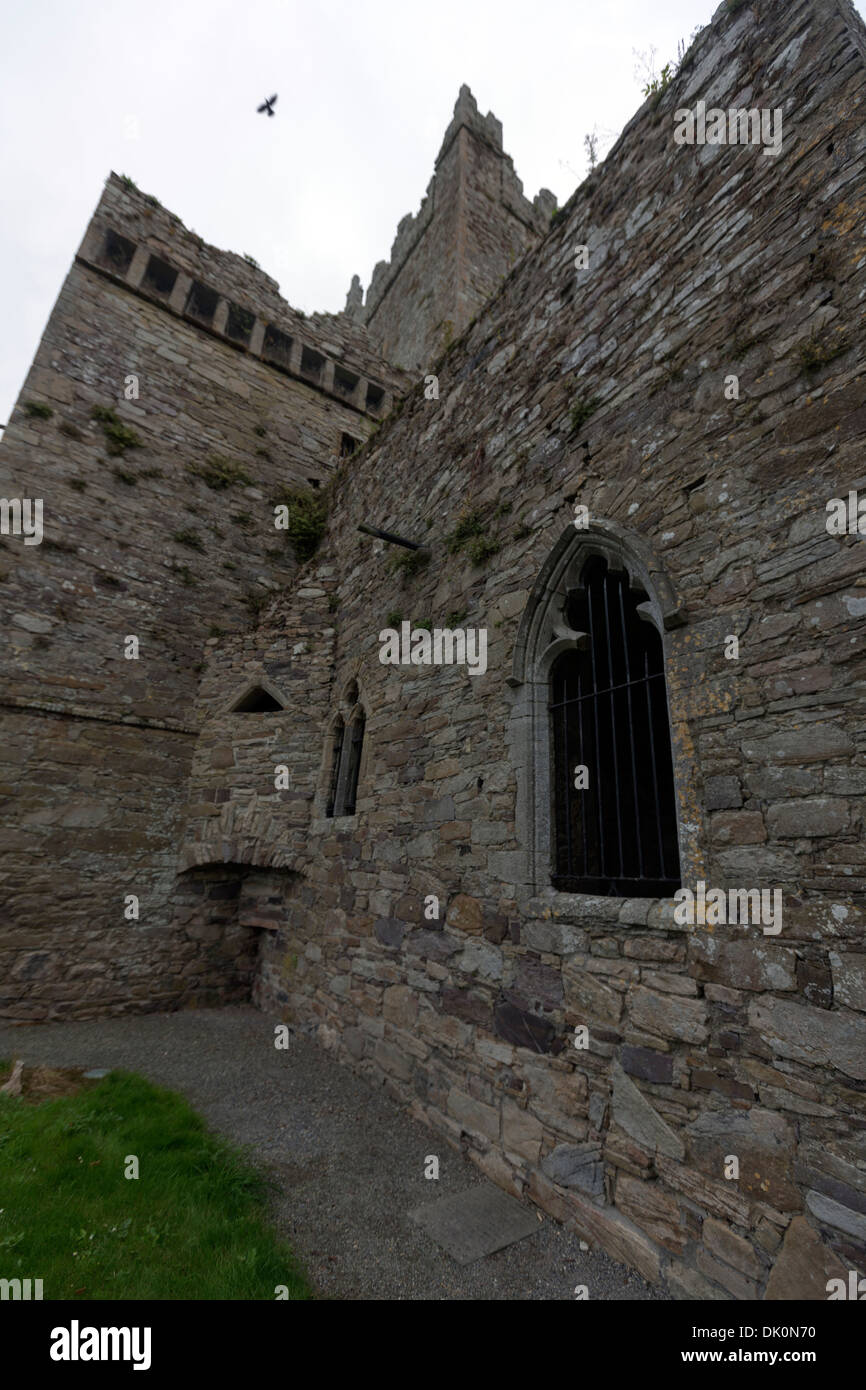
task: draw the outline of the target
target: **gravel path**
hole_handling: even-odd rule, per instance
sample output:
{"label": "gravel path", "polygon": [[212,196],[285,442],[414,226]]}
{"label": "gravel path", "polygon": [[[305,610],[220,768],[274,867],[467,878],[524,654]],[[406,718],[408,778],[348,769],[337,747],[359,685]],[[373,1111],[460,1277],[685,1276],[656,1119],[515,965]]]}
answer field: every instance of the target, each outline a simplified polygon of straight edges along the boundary
{"label": "gravel path", "polygon": [[[0,1057],[22,1056],[26,1063],[128,1069],[184,1094],[211,1126],[242,1146],[274,1174],[280,1190],[273,1207],[274,1222],[302,1259],[322,1296],[341,1299],[520,1300],[571,1300],[575,1285],[586,1284],[591,1300],[657,1299],[664,1297],[602,1252],[580,1251],[578,1238],[545,1216],[533,1235],[492,1256],[461,1267],[407,1218],[412,1208],[486,1180],[473,1165],[422,1126],[406,1117],[395,1103],[335,1061],[311,1039],[295,1034],[285,1052],[274,1049],[273,1020],[252,1008],[240,1007],[29,1027],[0,1027]],[[440,1158],[440,1181],[424,1180],[424,1157],[435,1152]]]}

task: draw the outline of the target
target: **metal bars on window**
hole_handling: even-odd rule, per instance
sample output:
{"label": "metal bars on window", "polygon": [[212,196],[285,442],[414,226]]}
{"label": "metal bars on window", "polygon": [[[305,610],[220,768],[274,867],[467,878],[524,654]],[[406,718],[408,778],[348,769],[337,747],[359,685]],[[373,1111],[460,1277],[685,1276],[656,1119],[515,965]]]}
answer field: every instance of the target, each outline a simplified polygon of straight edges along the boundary
{"label": "metal bars on window", "polygon": [[680,884],[674,784],[661,637],[653,625],[638,616],[637,607],[647,596],[632,589],[626,574],[610,571],[605,560],[593,557],[584,568],[580,588],[570,593],[565,613],[570,628],[583,634],[583,648],[560,655],[551,672],[550,716],[552,736],[555,833],[553,883],[559,890],[620,896],[669,896]]}

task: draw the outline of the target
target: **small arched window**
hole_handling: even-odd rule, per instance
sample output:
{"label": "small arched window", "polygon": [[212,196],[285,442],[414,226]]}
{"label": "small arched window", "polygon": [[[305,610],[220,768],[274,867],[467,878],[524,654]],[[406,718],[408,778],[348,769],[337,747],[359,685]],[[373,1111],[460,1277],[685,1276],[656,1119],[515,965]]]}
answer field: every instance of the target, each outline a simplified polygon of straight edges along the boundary
{"label": "small arched window", "polygon": [[365,727],[365,714],[362,706],[357,703],[358,693],[355,685],[353,695],[345,700],[349,707],[347,724],[342,714],[338,715],[334,726],[330,777],[326,813],[327,818],[355,815]]}
{"label": "small arched window", "polygon": [[344,800],[344,815],[354,815],[356,807],[357,791],[365,724],[364,710],[360,709],[350,725],[350,732],[346,781]]}
{"label": "small arched window", "polygon": [[230,706],[230,713],[273,713],[282,712],[286,707],[286,699],[269,680],[263,679],[248,686]]}
{"label": "small arched window", "polygon": [[568,589],[564,613],[566,624],[580,643],[558,655],[550,670],[550,710],[554,825],[553,846],[553,886],[561,891],[628,896],[666,897],[681,885],[674,780],[661,636],[653,623],[642,619],[637,608],[648,599],[622,571],[611,571],[605,558],[597,555],[586,560],[577,589]]}
{"label": "small arched window", "polygon": [[326,810],[326,817],[330,818],[334,816],[336,803],[340,768],[345,732],[345,726],[342,717],[338,715],[333,732],[333,743],[332,762]]}

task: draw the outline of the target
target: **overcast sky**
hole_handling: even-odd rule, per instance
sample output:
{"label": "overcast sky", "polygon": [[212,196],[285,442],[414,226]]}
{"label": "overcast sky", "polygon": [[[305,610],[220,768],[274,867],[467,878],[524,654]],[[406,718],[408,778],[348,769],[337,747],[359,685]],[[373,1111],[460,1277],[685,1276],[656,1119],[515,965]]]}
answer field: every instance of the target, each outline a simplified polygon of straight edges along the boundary
{"label": "overcast sky", "polygon": [[[714,0],[407,0],[16,0],[6,0],[0,61],[0,423],[7,418],[109,170],[128,175],[210,243],[253,256],[279,283],[285,299],[307,312],[341,310],[353,272],[367,288],[375,261],[388,258],[399,218],[418,209],[461,84],[468,82],[483,114],[491,109],[503,124],[504,143],[529,198],[546,185],[563,203],[586,172],[584,135],[596,127],[604,150],[642,102],[635,53],[656,49],[659,68],[716,9]],[[256,105],[277,91],[276,117],[256,114]]]}

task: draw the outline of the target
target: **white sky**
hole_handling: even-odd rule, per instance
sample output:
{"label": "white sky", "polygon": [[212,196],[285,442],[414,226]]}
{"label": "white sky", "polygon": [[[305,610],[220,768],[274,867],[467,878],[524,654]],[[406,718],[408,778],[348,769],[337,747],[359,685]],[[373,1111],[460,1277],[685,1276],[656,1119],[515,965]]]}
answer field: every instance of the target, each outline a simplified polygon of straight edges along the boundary
{"label": "white sky", "polygon": [[[5,0],[0,75],[0,424],[7,420],[58,292],[110,170],[127,174],[211,244],[252,255],[276,279],[286,300],[307,312],[341,310],[353,272],[367,288],[375,261],[388,258],[399,218],[418,209],[461,83],[468,82],[483,114],[491,109],[503,124],[503,141],[529,198],[546,185],[564,202],[585,173],[584,133],[596,127],[606,150],[642,101],[635,53],[656,49],[659,68],[717,7],[709,0],[354,0]],[[256,114],[256,105],[278,92],[275,118]]]}

